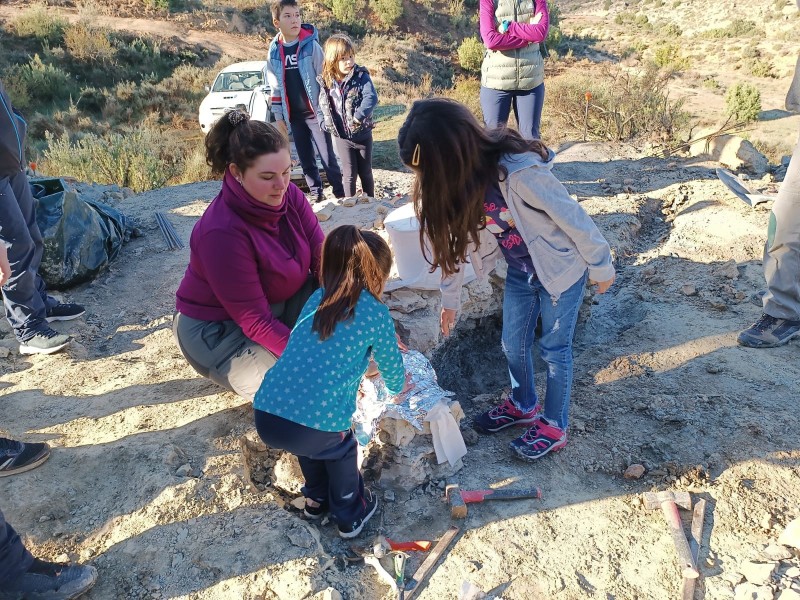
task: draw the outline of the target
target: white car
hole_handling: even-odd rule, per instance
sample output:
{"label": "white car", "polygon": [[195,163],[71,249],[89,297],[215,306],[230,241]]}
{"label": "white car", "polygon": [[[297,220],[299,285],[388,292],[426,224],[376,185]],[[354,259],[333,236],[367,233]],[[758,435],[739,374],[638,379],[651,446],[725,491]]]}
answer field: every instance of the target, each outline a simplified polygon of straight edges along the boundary
{"label": "white car", "polygon": [[207,134],[214,123],[229,109],[240,106],[249,107],[256,88],[263,91],[265,81],[263,73],[266,63],[265,61],[249,61],[236,63],[222,69],[211,86],[206,88],[209,93],[202,101],[199,108],[199,120],[202,131]]}

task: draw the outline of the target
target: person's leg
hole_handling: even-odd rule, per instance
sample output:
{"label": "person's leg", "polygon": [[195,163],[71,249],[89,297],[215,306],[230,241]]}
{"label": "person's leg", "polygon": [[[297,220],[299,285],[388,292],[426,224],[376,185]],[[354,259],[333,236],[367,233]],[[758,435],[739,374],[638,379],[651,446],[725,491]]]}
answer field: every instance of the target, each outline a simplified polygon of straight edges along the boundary
{"label": "person's leg", "polygon": [[16,579],[28,570],[33,563],[34,559],[30,552],[26,549],[19,536],[10,524],[6,522],[1,509],[0,512],[0,589],[2,589],[5,583],[12,581]]}
{"label": "person's leg", "polygon": [[[33,203],[25,174],[21,172],[17,176],[0,178],[0,241],[8,246],[8,257],[12,274],[2,290],[6,315],[18,340],[23,343],[36,335],[38,331],[46,329],[46,306],[40,291],[40,278],[37,272],[42,252],[41,237],[35,228],[36,240],[32,236],[32,229],[28,223],[33,211]],[[18,190],[22,197],[17,197]]]}
{"label": "person's leg", "polygon": [[321,498],[327,498],[331,513],[338,524],[345,525],[364,519],[369,495],[365,491],[362,477],[357,465],[357,443],[352,432],[326,432],[310,428],[256,409],[255,414],[257,432],[269,447],[282,449],[297,456],[305,479],[304,495],[317,501]]}
{"label": "person's leg", "polygon": [[517,120],[519,133],[523,138],[528,139],[537,140],[541,138],[540,129],[545,92],[544,82],[531,90],[514,92],[514,112]]}
{"label": "person's leg", "polygon": [[363,139],[359,139],[356,146],[357,154],[358,173],[362,189],[368,197],[375,197],[375,190],[372,166],[373,136],[371,131]]}
{"label": "person's leg", "polygon": [[312,131],[309,127],[308,121],[301,119],[295,121],[291,121],[291,128],[292,136],[302,168],[311,196],[316,199],[321,197],[323,186],[318,167],[315,154]]}
{"label": "person's leg", "polygon": [[800,335],[800,139],[798,139],[787,172],[771,211],[767,240],[764,251],[763,263],[767,292],[763,298],[764,314],[754,325],[739,334],[738,341],[741,345],[749,347],[773,347],[781,345]]}
{"label": "person's leg", "polygon": [[344,192],[346,196],[354,196],[356,192],[357,158],[357,153],[353,146],[352,142],[343,138],[337,137],[333,139],[336,146],[336,151],[341,161],[341,168]]}
{"label": "person's leg", "polygon": [[510,113],[512,96],[511,92],[482,87],[480,89],[480,102],[484,120],[487,128],[491,129],[506,126]]}
{"label": "person's leg", "polygon": [[532,423],[539,409],[534,377],[533,349],[536,325],[540,309],[539,297],[531,287],[531,277],[525,272],[510,266],[507,272],[503,303],[502,350],[506,356],[511,384],[511,394],[497,406],[475,418],[474,427],[486,432],[496,432],[513,425],[524,425]]}
{"label": "person's leg", "polygon": [[344,197],[345,193],[342,180],[342,175],[333,146],[332,137],[330,134],[321,130],[318,122],[314,117],[306,121],[308,128],[312,135],[313,141],[322,162],[328,181],[332,188],[334,195],[338,198]]}
{"label": "person's leg", "polygon": [[210,379],[219,385],[251,401],[262,382],[265,374],[278,360],[271,352],[249,339],[234,321],[202,321],[177,313],[173,322],[173,333],[181,351],[191,366],[201,375]]}

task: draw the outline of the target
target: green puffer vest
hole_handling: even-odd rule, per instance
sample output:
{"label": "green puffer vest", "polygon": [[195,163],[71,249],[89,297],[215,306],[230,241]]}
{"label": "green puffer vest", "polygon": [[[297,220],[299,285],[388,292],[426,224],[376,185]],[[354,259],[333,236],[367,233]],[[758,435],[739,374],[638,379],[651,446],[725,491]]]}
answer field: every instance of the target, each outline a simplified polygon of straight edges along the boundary
{"label": "green puffer vest", "polygon": [[[524,48],[504,51],[486,50],[481,68],[481,83],[483,87],[500,90],[530,90],[544,82],[544,63],[538,43],[532,43]],[[500,24],[504,20],[514,21],[523,23],[528,22],[535,15],[534,0],[494,0],[496,24]]]}

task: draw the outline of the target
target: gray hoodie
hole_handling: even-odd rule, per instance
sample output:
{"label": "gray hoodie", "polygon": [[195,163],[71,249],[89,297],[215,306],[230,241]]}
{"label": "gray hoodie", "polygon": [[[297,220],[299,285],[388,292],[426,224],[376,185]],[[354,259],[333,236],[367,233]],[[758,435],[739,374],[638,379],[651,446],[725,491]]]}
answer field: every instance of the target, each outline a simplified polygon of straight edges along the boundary
{"label": "gray hoodie", "polygon": [[[520,234],[528,247],[537,276],[545,289],[555,299],[577,282],[588,268],[590,280],[601,282],[611,279],[615,274],[609,245],[591,218],[552,173],[552,152],[549,161],[543,161],[535,152],[504,156],[500,163],[507,169],[508,175],[499,185]],[[477,277],[485,277],[493,269],[501,251],[492,232],[482,229],[478,243],[470,249],[469,256]],[[442,308],[459,310],[464,268],[459,272],[441,282]]]}
{"label": "gray hoodie", "polygon": [[0,177],[6,177],[15,175],[26,166],[24,150],[27,124],[20,114],[14,109],[1,81],[0,82]]}

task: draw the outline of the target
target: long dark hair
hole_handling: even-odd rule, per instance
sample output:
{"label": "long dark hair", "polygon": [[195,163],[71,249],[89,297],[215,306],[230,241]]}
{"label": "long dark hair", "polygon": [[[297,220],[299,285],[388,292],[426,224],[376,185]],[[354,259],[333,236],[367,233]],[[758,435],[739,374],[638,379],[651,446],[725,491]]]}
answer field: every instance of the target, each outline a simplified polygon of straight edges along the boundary
{"label": "long dark hair", "polygon": [[392,266],[392,255],[388,244],[376,233],[366,230],[360,230],[352,225],[342,225],[331,231],[326,238],[323,245],[321,267],[321,283],[324,290],[322,299],[313,320],[312,330],[318,332],[322,340],[327,339],[334,331],[336,324],[352,317],[361,292],[365,289],[379,300]]}
{"label": "long dark hair", "polygon": [[222,174],[229,164],[235,164],[242,173],[252,165],[259,156],[278,152],[289,147],[287,137],[275,127],[265,122],[251,119],[245,109],[234,109],[222,116],[212,127],[205,139],[206,160],[215,174]]}
{"label": "long dark hair", "polygon": [[415,210],[420,223],[420,244],[425,249],[425,237],[429,238],[432,257],[424,257],[431,265],[431,271],[440,266],[446,276],[459,271],[458,265],[466,262],[470,242],[477,242],[480,229],[484,228],[484,213],[483,206],[488,186],[505,178],[507,174],[499,162],[503,155],[533,151],[545,158],[549,152],[540,141],[525,140],[517,132],[507,128],[485,129],[465,105],[446,98],[432,98],[414,102],[405,122],[398,134],[399,154],[402,162],[411,168],[416,175],[412,191]]}

